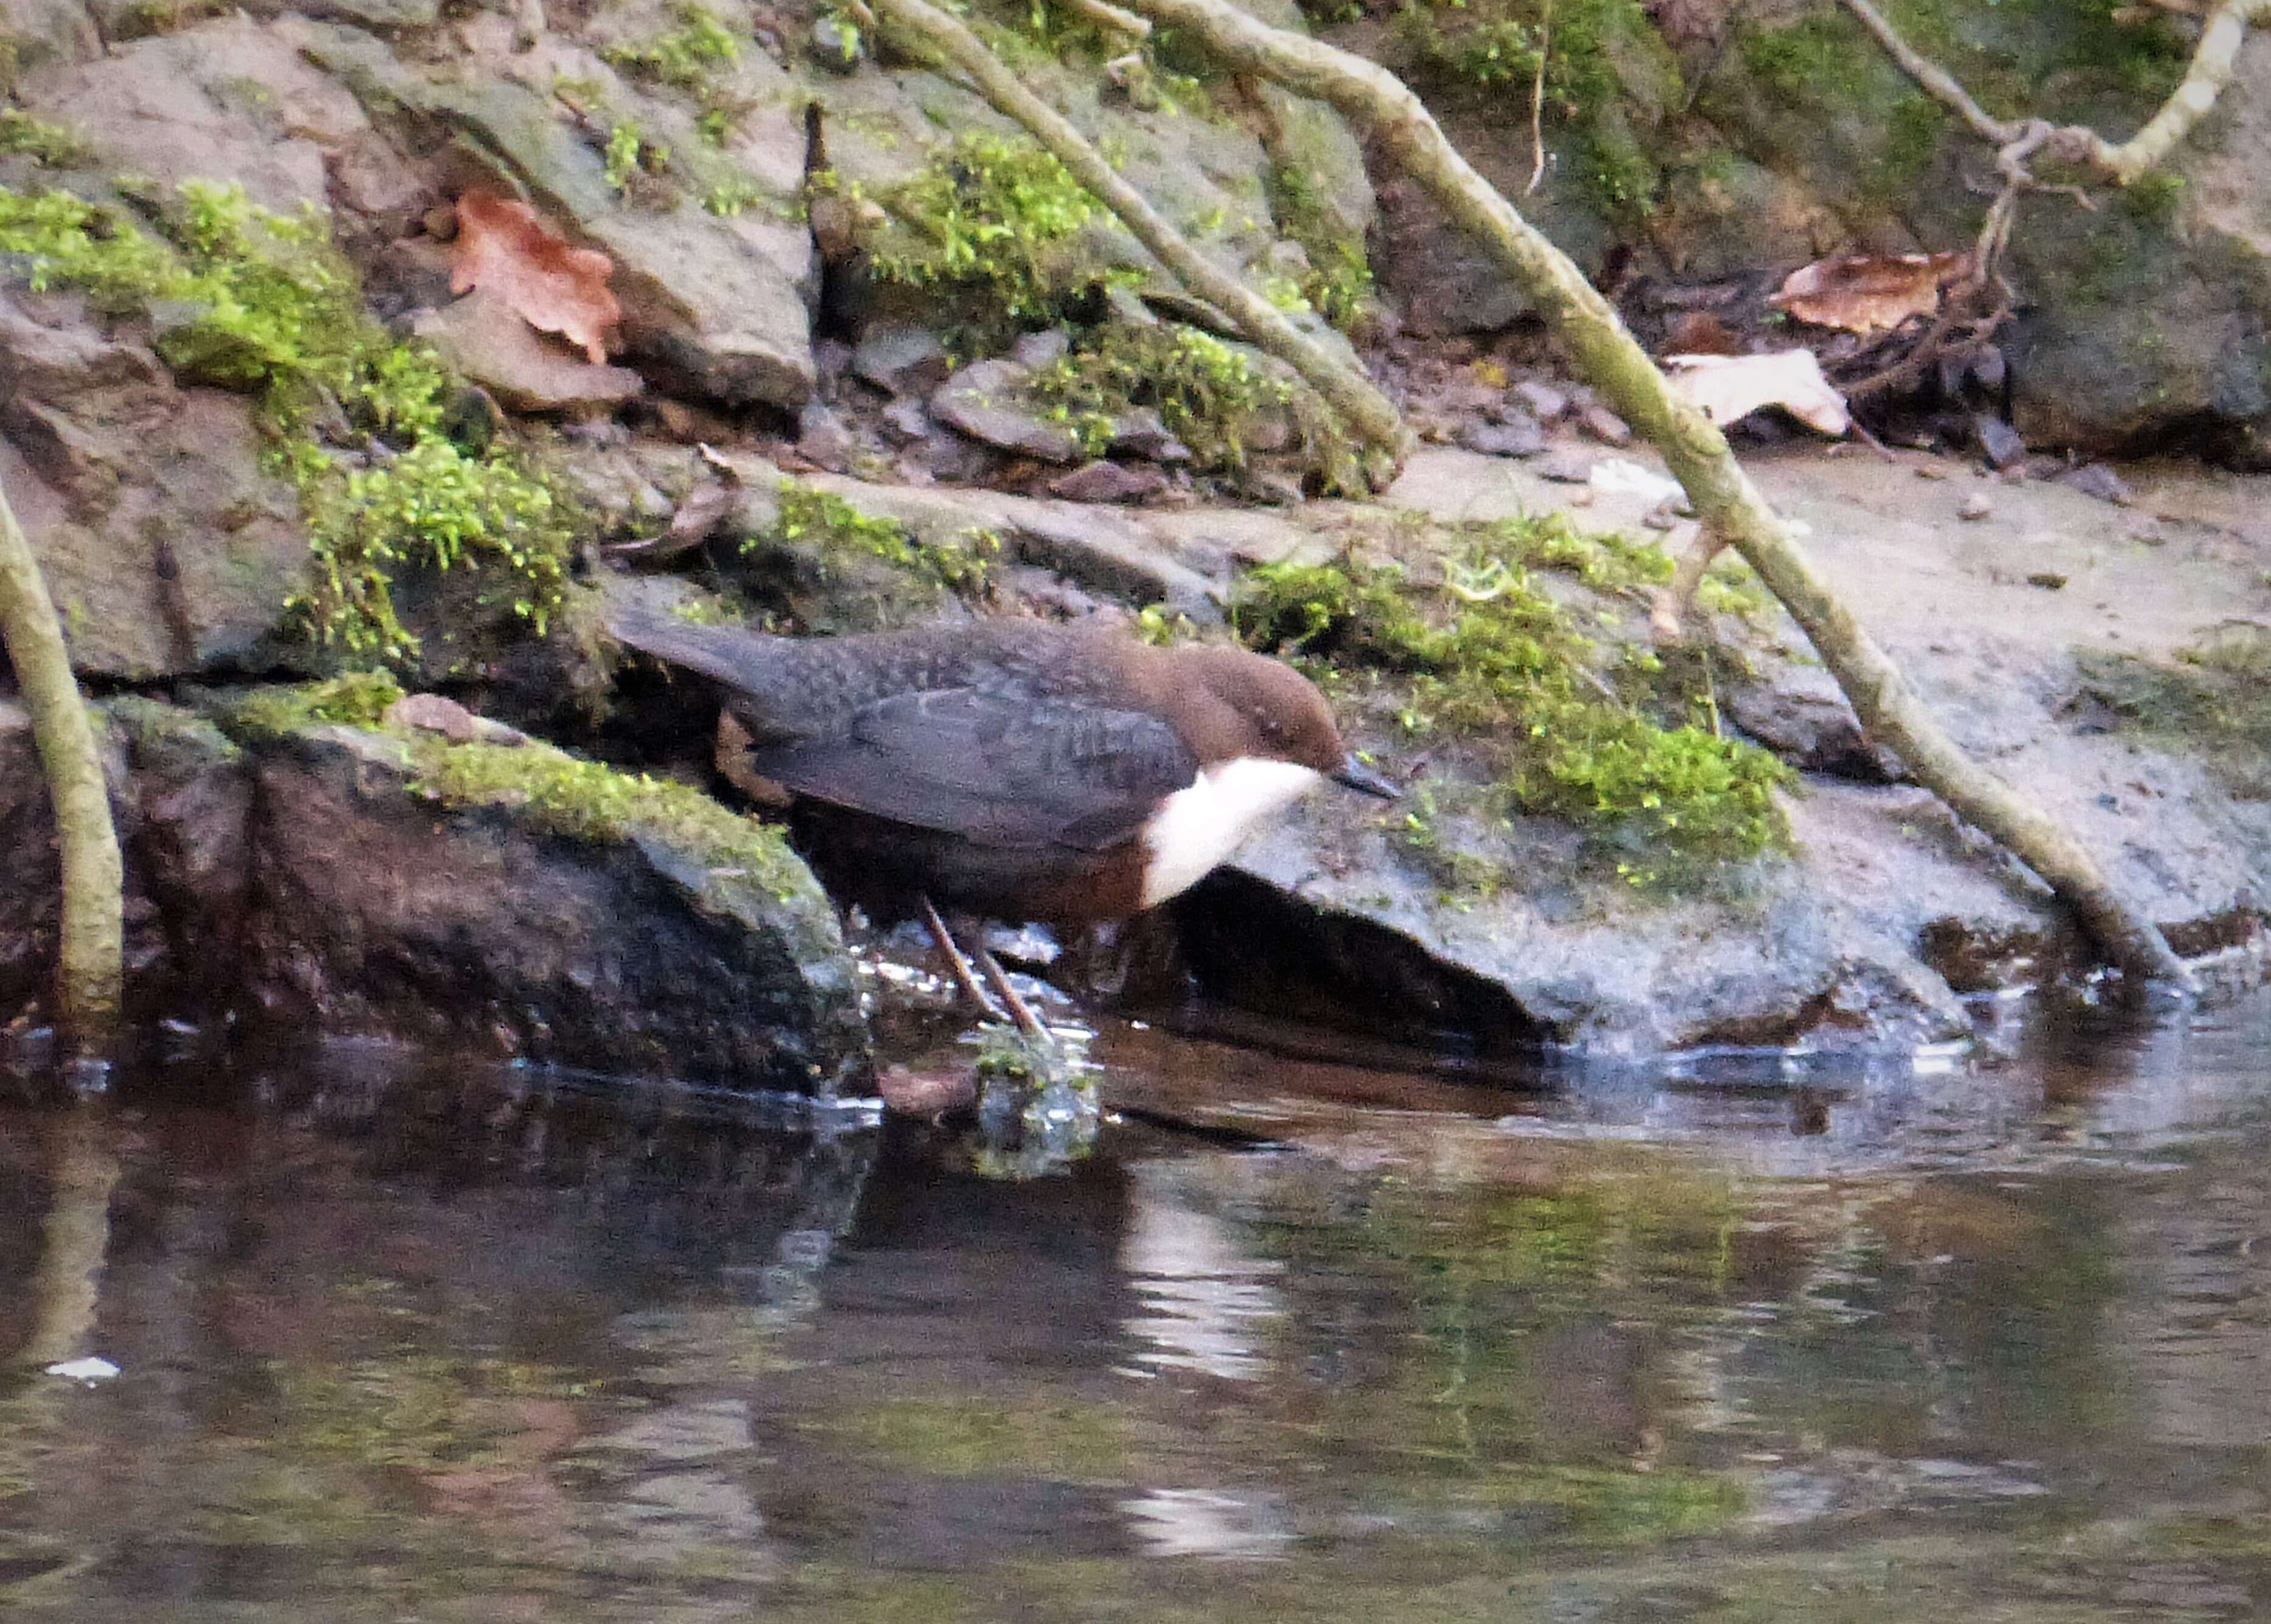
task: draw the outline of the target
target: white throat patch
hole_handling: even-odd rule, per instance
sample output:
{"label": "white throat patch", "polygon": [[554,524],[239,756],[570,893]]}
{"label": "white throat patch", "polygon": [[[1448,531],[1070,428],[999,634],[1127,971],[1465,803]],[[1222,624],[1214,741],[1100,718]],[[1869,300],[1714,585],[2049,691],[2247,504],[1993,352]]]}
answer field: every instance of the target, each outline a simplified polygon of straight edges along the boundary
{"label": "white throat patch", "polygon": [[1152,906],[1186,890],[1229,857],[1250,833],[1322,781],[1322,774],[1297,764],[1269,758],[1240,757],[1202,770],[1193,785],[1167,797],[1146,825],[1143,836],[1150,853],[1142,891],[1143,906]]}

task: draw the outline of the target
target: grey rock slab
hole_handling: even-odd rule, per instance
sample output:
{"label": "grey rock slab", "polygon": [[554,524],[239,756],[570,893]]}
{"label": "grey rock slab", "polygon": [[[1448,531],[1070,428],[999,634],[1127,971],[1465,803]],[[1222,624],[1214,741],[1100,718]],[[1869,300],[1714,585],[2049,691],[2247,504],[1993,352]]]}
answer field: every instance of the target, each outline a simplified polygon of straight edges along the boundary
{"label": "grey rock slab", "polygon": [[1425,1025],[1430,1005],[1499,1002],[1515,1010],[1528,1038],[1612,1057],[1716,1043],[1827,1049],[1899,1047],[1962,1037],[1970,1024],[1953,989],[1922,956],[1925,929],[1954,913],[2056,939],[2049,906],[2017,877],[1982,870],[1962,853],[1951,824],[1918,792],[1821,785],[1794,810],[1801,850],[1814,851],[1841,882],[1826,896],[1810,862],[1763,861],[1744,874],[1731,897],[1655,903],[1584,887],[1567,897],[1567,868],[1532,857],[1496,895],[1448,895],[1440,878],[1400,856],[1390,831],[1396,814],[1350,804],[1350,797],[1313,797],[1289,823],[1250,844],[1233,865],[1272,905],[1301,909],[1337,961],[1404,965],[1398,975],[1372,990],[1384,1017]]}
{"label": "grey rock slab", "polygon": [[862,337],[851,357],[851,369],[860,377],[896,397],[927,396],[947,379],[953,368],[938,335],[924,328],[904,324],[884,324]]}
{"label": "grey rock slab", "polygon": [[[864,513],[897,519],[925,540],[955,540],[977,528],[993,531],[1018,562],[1053,570],[1083,586],[1136,606],[1163,602],[1204,625],[1220,622],[1220,587],[1206,575],[1185,564],[1135,518],[1076,503],[1031,498],[985,489],[954,490],[905,485],[882,485],[830,475],[813,475],[807,482],[843,498]],[[786,476],[761,458],[727,455],[747,487],[756,489],[776,487]]]}
{"label": "grey rock slab", "polygon": [[589,362],[581,351],[531,327],[503,295],[487,288],[479,288],[441,309],[420,311],[413,317],[413,330],[469,380],[490,391],[508,408],[526,413],[585,413],[610,410],[639,395],[644,385],[640,375],[625,368]]}
{"label": "grey rock slab", "polygon": [[62,614],[75,666],[81,673],[134,681],[265,663],[287,599],[302,585],[309,551],[294,493],[267,468],[267,446],[244,397],[206,388],[176,389],[154,355],[136,344],[106,339],[86,324],[72,302],[0,298],[0,476]]}
{"label": "grey rock slab", "polygon": [[956,373],[930,399],[931,413],[939,421],[973,439],[1004,451],[1051,462],[1071,463],[1080,460],[1084,453],[1079,439],[1066,425],[1043,419],[1027,404],[1022,389],[1030,376],[1028,369],[1004,360],[979,361]]}
{"label": "grey rock slab", "polygon": [[1157,411],[1144,406],[1121,414],[1113,421],[1108,447],[1114,454],[1136,457],[1158,463],[1173,465],[1191,461],[1193,456],[1188,446],[1166,429]]}
{"label": "grey rock slab", "polygon": [[[309,25],[305,49],[351,87],[380,122],[412,131],[436,120],[461,135],[458,154],[503,171],[506,187],[522,186],[555,229],[607,253],[616,262],[612,287],[622,303],[625,350],[648,373],[672,388],[729,405],[763,403],[793,411],[813,394],[815,375],[804,285],[780,257],[779,233],[756,210],[725,218],[707,212],[696,197],[681,197],[669,207],[640,206],[607,185],[602,155],[571,127],[556,101],[514,80],[491,77],[465,83],[424,77],[367,34],[342,27]],[[699,144],[689,128],[683,145],[691,153]],[[809,262],[808,239],[799,252]]]}
{"label": "grey rock slab", "polygon": [[1136,468],[1101,459],[1057,477],[1049,483],[1051,495],[1075,502],[1113,503],[1136,503],[1168,489],[1168,479],[1156,468]]}
{"label": "grey rock slab", "polygon": [[283,212],[328,201],[327,162],[361,161],[400,171],[404,164],[385,152],[354,95],[302,56],[287,29],[236,14],[182,31],[135,41],[106,56],[39,78],[26,90],[27,107],[82,131],[101,154],[105,169],[145,175],[168,189],[191,178],[235,182],[254,202]]}
{"label": "grey rock slab", "polygon": [[1497,457],[1526,458],[1544,452],[1547,443],[1543,429],[1535,421],[1525,419],[1518,422],[1506,423],[1471,421],[1461,426],[1456,437],[1459,444],[1471,451]]}

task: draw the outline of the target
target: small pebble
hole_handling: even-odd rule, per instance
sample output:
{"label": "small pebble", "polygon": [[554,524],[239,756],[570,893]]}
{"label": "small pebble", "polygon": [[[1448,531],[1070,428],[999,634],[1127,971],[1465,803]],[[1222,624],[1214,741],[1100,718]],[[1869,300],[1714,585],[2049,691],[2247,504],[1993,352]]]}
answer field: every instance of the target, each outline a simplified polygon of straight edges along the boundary
{"label": "small pebble", "polygon": [[2063,574],[2048,571],[2030,573],[2025,579],[2028,585],[2046,590],[2060,590],[2067,585],[2068,577]]}
{"label": "small pebble", "polygon": [[2134,493],[2126,481],[2104,463],[2090,463],[2058,476],[2054,482],[2076,489],[2096,499],[2125,506],[2133,502]]}
{"label": "small pebble", "polygon": [[1984,493],[1974,491],[1966,495],[1958,510],[1958,518],[1967,521],[1977,521],[1988,518],[1992,510],[1992,503]]}
{"label": "small pebble", "polygon": [[1541,422],[1550,422],[1562,415],[1569,407],[1569,397],[1562,391],[1545,383],[1525,379],[1513,384],[1511,391]]}
{"label": "small pebble", "polygon": [[1622,447],[1629,443],[1632,438],[1632,430],[1620,417],[1605,407],[1595,405],[1587,406],[1581,412],[1580,421],[1588,433],[1611,446]]}
{"label": "small pebble", "polygon": [[1981,451],[1992,466],[2001,469],[2014,466],[2025,457],[2027,449],[2023,439],[2009,424],[1996,417],[1984,413],[1975,414],[1973,424],[1975,436]]}

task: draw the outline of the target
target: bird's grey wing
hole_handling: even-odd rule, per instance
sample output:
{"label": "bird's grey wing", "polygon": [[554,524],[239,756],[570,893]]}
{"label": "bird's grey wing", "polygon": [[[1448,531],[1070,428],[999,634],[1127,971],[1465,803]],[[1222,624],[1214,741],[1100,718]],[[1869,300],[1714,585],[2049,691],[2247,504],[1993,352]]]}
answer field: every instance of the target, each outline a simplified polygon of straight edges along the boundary
{"label": "bird's grey wing", "polygon": [[896,696],[862,708],[848,737],[752,751],[754,771],[797,793],[897,822],[961,834],[982,844],[1009,846],[1061,846],[1101,850],[1133,836],[1150,816],[1160,798],[1192,783],[1198,764],[1170,726],[1149,713],[1046,698],[1022,683],[940,689]]}

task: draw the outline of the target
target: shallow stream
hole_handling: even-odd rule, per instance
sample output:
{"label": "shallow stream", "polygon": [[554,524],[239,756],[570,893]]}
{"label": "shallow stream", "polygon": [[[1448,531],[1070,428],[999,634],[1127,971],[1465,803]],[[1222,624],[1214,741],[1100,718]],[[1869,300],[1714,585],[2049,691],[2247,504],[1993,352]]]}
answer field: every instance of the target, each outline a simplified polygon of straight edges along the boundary
{"label": "shallow stream", "polygon": [[[227,1070],[188,1058],[129,1075],[91,1112],[0,1103],[0,1612],[31,1619],[214,1620],[2192,1620],[2271,1614],[2271,1000],[2141,1027],[2077,1020],[2008,1041],[2011,1057],[1802,1071],[1756,1064],[1551,1078],[1537,1091],[1307,1061],[1116,1025],[1098,1040],[1121,1118],[1072,1173],[1020,1184],[980,1177],[965,1139],[936,1129],[348,1049]],[[73,1381],[44,1367],[92,1355],[117,1374]]]}

